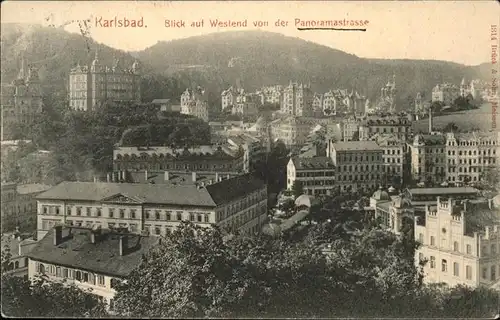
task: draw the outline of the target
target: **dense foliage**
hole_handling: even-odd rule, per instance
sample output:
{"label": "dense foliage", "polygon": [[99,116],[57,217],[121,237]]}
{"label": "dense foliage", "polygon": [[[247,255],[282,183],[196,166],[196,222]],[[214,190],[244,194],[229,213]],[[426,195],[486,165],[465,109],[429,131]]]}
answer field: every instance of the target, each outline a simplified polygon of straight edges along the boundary
{"label": "dense foliage", "polygon": [[128,146],[156,146],[161,145],[182,147],[210,143],[210,127],[200,119],[176,113],[160,113],[154,106],[147,104],[132,104],[128,105],[108,103],[104,104],[95,110],[83,112],[68,110],[63,101],[46,107],[44,111],[33,126],[26,129],[36,148],[51,151],[42,158],[36,157],[26,158],[27,154],[24,147],[18,152],[10,154],[5,161],[9,163],[22,165],[9,165],[7,174],[10,181],[21,182],[36,182],[55,183],[65,180],[89,180],[94,175],[98,175],[109,171],[112,167],[112,154],[114,146],[118,143]]}
{"label": "dense foliage", "polygon": [[217,229],[205,229],[186,223],[165,239],[163,243],[146,257],[143,262],[119,288],[114,302],[123,316],[132,317],[322,317],[343,316],[366,317],[378,316],[391,317],[408,317],[412,316],[429,317],[479,317],[492,316],[496,311],[498,294],[488,289],[473,289],[461,286],[453,288],[423,285],[420,267],[414,265],[412,251],[417,245],[410,239],[400,237],[369,224],[346,221],[341,233],[334,222],[316,225],[309,230],[310,236],[299,242],[269,239],[262,237],[247,238],[240,235],[224,242],[222,233]]}

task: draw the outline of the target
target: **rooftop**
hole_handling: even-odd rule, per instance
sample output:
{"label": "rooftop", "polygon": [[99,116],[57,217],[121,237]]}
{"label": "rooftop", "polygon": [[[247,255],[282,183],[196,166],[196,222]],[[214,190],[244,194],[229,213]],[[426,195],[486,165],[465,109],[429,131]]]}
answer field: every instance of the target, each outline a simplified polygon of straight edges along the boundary
{"label": "rooftop", "polygon": [[411,195],[443,195],[464,194],[478,194],[479,190],[476,189],[471,187],[445,187],[441,188],[416,188],[408,189]]}
{"label": "rooftop", "polygon": [[48,190],[53,186],[42,184],[26,184],[22,185],[18,185],[17,188],[17,192],[20,194],[30,194],[43,192]]}
{"label": "rooftop", "polygon": [[154,99],[152,102],[152,104],[161,104],[170,103],[170,99]]}
{"label": "rooftop", "polygon": [[335,167],[330,157],[315,157],[309,158],[296,156],[292,158],[292,160],[296,169],[300,170],[301,169],[313,170],[315,169],[319,170],[323,169],[335,169]]}
{"label": "rooftop", "polygon": [[157,237],[149,237],[138,235],[129,234],[125,235],[127,239],[125,247],[125,253],[120,256],[119,241],[120,234],[106,230],[101,230],[101,235],[96,237],[96,243],[92,243],[90,239],[91,229],[76,227],[62,229],[62,239],[60,244],[54,246],[54,229],[50,230],[43,239],[41,239],[28,255],[31,259],[44,262],[91,271],[98,273],[121,277],[127,276],[133,269],[139,265],[142,260],[142,256],[159,243],[160,239]]}
{"label": "rooftop", "polygon": [[231,158],[237,157],[238,156],[226,148],[215,146],[208,145],[204,146],[200,146],[192,148],[174,148],[162,146],[150,147],[116,147],[113,152],[115,160],[119,156],[124,156],[139,157],[143,155],[163,157],[161,156],[176,158],[204,157]]}
{"label": "rooftop", "polygon": [[180,185],[160,184],[124,183],[82,182],[63,182],[47,191],[37,196],[37,199],[56,200],[73,200],[103,202],[121,201],[125,200],[132,203],[148,203],[174,205],[214,207],[218,205],[234,200],[239,197],[256,190],[265,186],[265,183],[255,178],[248,174],[242,175],[203,187],[198,187],[193,184]]}
{"label": "rooftop", "polygon": [[347,142],[337,142],[333,144],[334,149],[337,151],[355,151],[376,150],[381,150],[381,148],[373,141],[351,141]]}
{"label": "rooftop", "polygon": [[193,181],[193,172],[177,171],[168,171],[168,180],[165,179],[165,171],[148,171],[148,178],[146,182],[145,171],[138,171],[136,172],[130,172],[130,175],[134,183],[168,184],[177,185],[190,185],[196,184],[201,185],[202,183],[207,184],[211,183],[215,183],[216,178],[223,179],[227,179],[227,175],[230,175],[230,177],[233,177],[241,174],[237,172],[210,172],[206,171],[196,172],[196,181]]}

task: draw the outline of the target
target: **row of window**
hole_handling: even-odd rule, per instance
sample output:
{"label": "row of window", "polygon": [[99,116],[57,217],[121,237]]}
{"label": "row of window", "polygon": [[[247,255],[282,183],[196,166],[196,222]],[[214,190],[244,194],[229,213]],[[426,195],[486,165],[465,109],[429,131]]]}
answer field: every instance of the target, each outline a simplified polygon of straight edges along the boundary
{"label": "row of window", "polygon": [[[488,247],[485,245],[482,246],[481,251],[481,256],[486,256],[489,254],[493,255],[493,256],[497,254],[497,248],[496,244],[491,244],[490,246],[490,250],[488,253]],[[453,251],[456,252],[461,252],[459,247],[459,243],[455,240],[453,243]],[[465,253],[468,254],[472,254],[472,247],[470,244],[466,244],[466,248]],[[435,236],[430,236],[430,246],[436,246]],[[424,236],[421,232],[419,235],[419,242],[423,244],[424,244]]]}
{"label": "row of window", "polygon": [[[350,166],[345,165],[343,166],[338,166],[338,172],[352,172],[354,168],[355,173],[356,172],[361,171],[369,171],[370,169],[370,165],[364,165],[366,166],[360,165],[358,168],[358,165],[353,165],[355,166],[349,165]],[[381,165],[373,165],[372,163],[371,167],[371,171],[378,170],[376,171],[380,170]]]}
{"label": "row of window", "polygon": [[300,178],[303,177],[303,178],[310,177],[333,177],[335,176],[335,172],[333,169],[332,171],[328,171],[306,172],[298,172],[296,173],[296,177]]}
{"label": "row of window", "polygon": [[45,274],[53,276],[60,278],[70,279],[103,287],[105,287],[105,277],[102,275],[100,275],[89,272],[57,266],[49,264],[44,264],[37,262],[36,265],[36,270],[38,273]]}
{"label": "row of window", "polygon": [[[493,265],[489,267],[491,268],[485,267],[482,268],[481,277],[482,279],[494,281],[497,279],[496,274],[497,265]],[[460,266],[458,262],[453,262],[453,276],[460,277]],[[446,273],[448,272],[448,263],[446,259],[441,259],[441,272]],[[472,268],[470,265],[466,265],[466,279],[471,281],[472,277]],[[430,268],[432,269],[436,268],[436,262],[434,256],[430,256]],[[424,257],[422,253],[419,253],[419,257],[420,261],[424,261]],[[489,270],[489,276],[487,275]]]}
{"label": "row of window", "polygon": [[[367,174],[366,176],[362,175],[347,175],[339,175],[337,179],[339,180],[337,181],[365,181],[380,180],[380,176],[381,177],[378,173],[377,175],[371,174]],[[358,178],[359,176],[359,180]]]}
{"label": "row of window", "polygon": [[[343,155],[345,156],[339,156],[338,160],[344,162],[350,162],[355,161],[353,162],[363,161],[363,157],[364,159],[366,161],[370,161],[370,157],[367,155],[364,156],[364,158],[362,155],[358,156],[347,156]],[[371,161],[380,161],[381,159],[381,155],[377,154],[375,157],[375,155],[371,155]]]}

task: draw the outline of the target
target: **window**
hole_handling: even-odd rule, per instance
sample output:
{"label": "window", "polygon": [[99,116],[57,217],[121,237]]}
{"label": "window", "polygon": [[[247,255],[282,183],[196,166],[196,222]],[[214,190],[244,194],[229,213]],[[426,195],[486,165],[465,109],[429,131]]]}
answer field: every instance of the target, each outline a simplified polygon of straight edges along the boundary
{"label": "window", "polygon": [[471,246],[472,245],[468,244],[466,246],[466,252],[467,254],[471,254]]}
{"label": "window", "polygon": [[19,261],[15,261],[14,264],[14,269],[18,269],[19,267]]}
{"label": "window", "polygon": [[121,209],[119,210],[120,218],[124,218],[125,216],[125,210],[123,209]]}
{"label": "window", "polygon": [[182,212],[177,212],[177,220],[181,221],[182,219]]}
{"label": "window", "polygon": [[447,272],[447,260],[443,259],[442,260],[442,272]]}
{"label": "window", "polygon": [[453,250],[456,252],[460,251],[459,250],[459,245],[457,241],[454,241],[453,244]]}
{"label": "window", "polygon": [[155,218],[156,220],[160,220],[160,211],[156,211],[155,214]]}
{"label": "window", "polygon": [[454,262],[453,265],[453,275],[458,277],[459,275],[459,264],[456,262]]}
{"label": "window", "polygon": [[171,213],[172,212],[168,211],[166,213],[166,219],[167,221],[171,220]]}
{"label": "window", "polygon": [[103,286],[105,286],[105,280],[104,276],[100,275],[98,277],[98,285]]}
{"label": "window", "polygon": [[81,216],[81,208],[79,207],[77,207],[76,212],[77,215],[80,216]]}
{"label": "window", "polygon": [[487,279],[487,271],[488,271],[486,267],[485,266],[482,270],[482,277],[483,279]]}
{"label": "window", "polygon": [[430,238],[430,245],[433,246],[435,245],[435,238],[436,237],[432,236]]}
{"label": "window", "polygon": [[131,218],[134,219],[136,218],[136,210],[135,209],[131,209]]}
{"label": "window", "polygon": [[97,208],[96,213],[98,217],[101,217],[102,213],[102,212],[100,208]]}
{"label": "window", "polygon": [[209,221],[209,214],[205,214],[204,222],[208,223]]}
{"label": "window", "polygon": [[43,214],[47,214],[48,213],[48,209],[45,205],[43,208]]}
{"label": "window", "polygon": [[190,213],[190,221],[194,221],[195,219],[194,214],[192,213]]}
{"label": "window", "polygon": [[75,271],[75,279],[79,281],[83,280],[82,279],[82,273],[79,271]]}
{"label": "window", "polygon": [[57,207],[54,209],[56,210],[56,214],[59,215],[60,213],[60,209],[61,208]]}
{"label": "window", "polygon": [[67,268],[63,268],[63,276],[64,278],[68,278],[68,273],[69,273]]}
{"label": "window", "polygon": [[197,220],[198,222],[202,222],[202,215],[200,214],[197,215]]}
{"label": "window", "polygon": [[160,235],[161,234],[161,230],[160,226],[155,226],[155,233],[156,235]]}
{"label": "window", "polygon": [[497,252],[496,248],[496,244],[491,244],[491,248],[490,250],[492,255],[496,255],[496,250]]}
{"label": "window", "polygon": [[492,265],[494,266],[491,266],[491,279],[492,281],[496,280],[496,265]]}
{"label": "window", "polygon": [[86,214],[87,216],[91,216],[91,208],[87,207],[86,210]]}
{"label": "window", "polygon": [[472,278],[472,270],[471,266],[466,266],[466,278],[467,280],[471,280]]}
{"label": "window", "polygon": [[62,276],[62,272],[60,267],[57,267],[56,270],[56,275],[57,277],[61,277]]}
{"label": "window", "polygon": [[112,218],[114,217],[114,209],[113,208],[109,208],[109,217]]}
{"label": "window", "polygon": [[435,258],[436,257],[432,256],[430,258],[430,266],[431,268],[435,268]]}
{"label": "window", "polygon": [[418,239],[419,242],[423,244],[424,240],[424,235],[421,233],[420,232]]}
{"label": "window", "polygon": [[86,272],[84,272],[83,275],[83,282],[89,282],[89,274]]}
{"label": "window", "polygon": [[148,209],[146,212],[145,210],[145,219],[150,219],[150,213]]}

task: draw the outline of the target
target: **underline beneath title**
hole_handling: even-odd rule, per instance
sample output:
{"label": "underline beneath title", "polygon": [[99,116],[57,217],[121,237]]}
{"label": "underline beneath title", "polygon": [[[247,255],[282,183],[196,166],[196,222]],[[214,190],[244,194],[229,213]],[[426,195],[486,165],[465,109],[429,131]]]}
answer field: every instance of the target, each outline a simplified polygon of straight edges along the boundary
{"label": "underline beneath title", "polygon": [[364,28],[360,29],[344,28],[329,28],[321,27],[317,28],[311,27],[313,28],[297,28],[297,30],[301,31],[320,30],[324,30],[343,31],[360,31],[364,32],[368,29]]}

